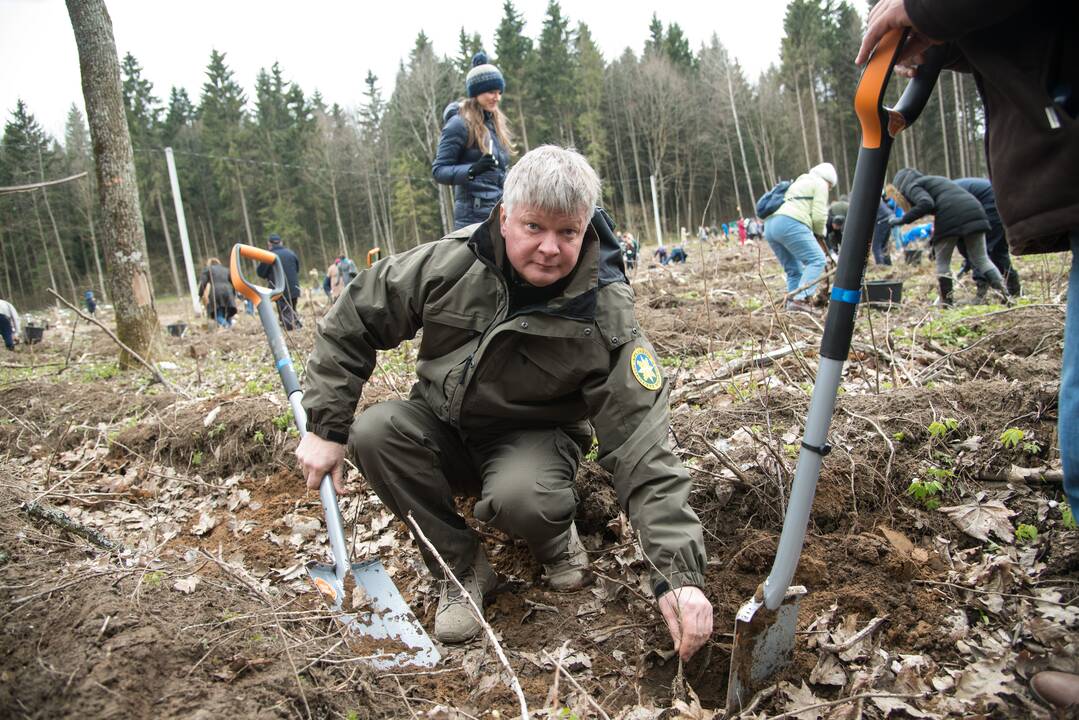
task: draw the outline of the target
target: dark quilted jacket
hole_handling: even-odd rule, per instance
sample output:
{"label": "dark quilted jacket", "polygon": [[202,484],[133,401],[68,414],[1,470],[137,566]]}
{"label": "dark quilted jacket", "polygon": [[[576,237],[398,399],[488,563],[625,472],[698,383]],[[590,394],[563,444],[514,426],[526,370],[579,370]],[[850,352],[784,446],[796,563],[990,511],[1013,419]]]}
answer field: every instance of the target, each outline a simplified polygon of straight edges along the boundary
{"label": "dark quilted jacket", "polygon": [[443,114],[447,117],[432,166],[433,177],[439,183],[454,186],[455,199],[454,210],[455,229],[486,220],[491,210],[501,197],[505,177],[508,170],[510,159],[507,150],[502,147],[495,133],[493,120],[489,113],[485,113],[485,122],[492,145],[492,153],[498,161],[499,167],[481,174],[470,180],[468,176],[469,167],[486,152],[473,145],[468,147],[468,130],[464,121],[457,112],[457,103],[452,103]]}
{"label": "dark quilted jacket", "polygon": [[894,181],[895,186],[904,196],[912,207],[903,216],[904,223],[912,223],[929,213],[935,216],[933,240],[949,237],[962,237],[970,234],[989,231],[990,225],[980,202],[950,179],[939,176],[925,175],[914,169],[904,168],[897,172]]}

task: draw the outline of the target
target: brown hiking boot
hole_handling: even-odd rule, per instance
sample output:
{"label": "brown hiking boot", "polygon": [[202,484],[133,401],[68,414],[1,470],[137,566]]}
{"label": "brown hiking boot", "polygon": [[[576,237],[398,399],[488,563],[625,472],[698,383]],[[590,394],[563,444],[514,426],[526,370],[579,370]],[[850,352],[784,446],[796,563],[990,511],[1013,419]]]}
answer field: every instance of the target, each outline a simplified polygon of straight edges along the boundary
{"label": "brown hiking boot", "polygon": [[543,577],[554,591],[567,592],[580,589],[590,584],[592,580],[589,561],[584,547],[580,540],[575,524],[571,523],[568,535],[566,549],[552,561],[543,563]]}
{"label": "brown hiking boot", "polygon": [[1044,703],[1054,708],[1059,709],[1079,708],[1079,675],[1070,673],[1055,671],[1041,671],[1032,676],[1030,680],[1030,687],[1035,696]]}
{"label": "brown hiking boot", "polygon": [[[434,624],[434,637],[441,642],[450,644],[465,642],[477,636],[482,631],[482,626],[466,597],[462,593],[457,584],[450,579],[441,580],[441,591]],[[459,579],[481,612],[483,607],[483,597],[493,589],[497,583],[497,577],[487,560],[483,547],[479,544],[474,557],[473,564]]]}

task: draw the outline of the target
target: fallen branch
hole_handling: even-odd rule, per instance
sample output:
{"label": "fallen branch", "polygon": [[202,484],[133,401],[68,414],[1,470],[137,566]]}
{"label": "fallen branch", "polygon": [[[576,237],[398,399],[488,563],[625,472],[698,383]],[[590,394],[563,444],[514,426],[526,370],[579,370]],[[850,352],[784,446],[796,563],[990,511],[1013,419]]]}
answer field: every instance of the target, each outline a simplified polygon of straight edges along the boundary
{"label": "fallen branch", "polygon": [[793,717],[797,716],[806,711],[835,706],[845,704],[857,700],[877,698],[906,699],[917,699],[925,697],[928,693],[906,694],[876,693],[863,693],[836,700],[814,704],[803,707],[777,715],[771,716],[770,720],[781,720],[785,718]]}
{"label": "fallen branch", "polygon": [[526,720],[531,717],[523,691],[519,680],[508,660],[493,630],[484,618],[482,611],[439,553],[420,528],[410,510],[407,518],[419,540],[428,548],[443,570],[444,579],[451,581],[456,585],[480,624],[484,629],[495,650],[498,657],[509,674],[511,681],[511,687],[517,695],[521,711],[521,720]]}
{"label": "fallen branch", "polygon": [[178,390],[162,375],[160,371],[119,339],[109,328],[95,318],[84,313],[60,295],[52,288],[47,288],[47,291],[83,319],[96,325],[104,331],[118,346],[150,371],[154,378],[172,392],[182,395],[189,400],[189,395]]}
{"label": "fallen branch", "polygon": [[24,192],[30,192],[42,188],[65,183],[85,177],[88,173],[85,171],[80,173],[56,180],[38,182],[24,185],[0,187],[0,195]]}
{"label": "fallen branch", "polygon": [[1063,484],[1063,471],[1059,469],[1049,469],[1045,467],[1031,468],[1024,468],[1013,465],[1006,470],[994,471],[986,471],[976,474],[975,478],[980,481],[989,482],[1030,483]]}
{"label": "fallen branch", "polygon": [[725,468],[729,470],[744,484],[748,486],[752,484],[748,477],[729,455],[722,451],[706,440],[703,435],[694,432],[690,437],[694,438],[701,442],[705,447]]}
{"label": "fallen branch", "polygon": [[19,508],[31,516],[43,520],[83,538],[89,542],[107,551],[116,553],[123,552],[123,546],[110,540],[97,531],[75,522],[64,513],[54,508],[43,506],[37,503],[23,503]]}
{"label": "fallen branch", "polygon": [[830,278],[838,269],[837,266],[823,273],[815,279],[785,294],[785,299],[789,300],[799,293],[817,284],[822,281]]}
{"label": "fallen branch", "polygon": [[818,642],[818,646],[823,650],[838,654],[852,647],[874,631],[880,625],[887,619],[887,615],[873,619],[860,631],[843,642],[834,644],[825,642]]}

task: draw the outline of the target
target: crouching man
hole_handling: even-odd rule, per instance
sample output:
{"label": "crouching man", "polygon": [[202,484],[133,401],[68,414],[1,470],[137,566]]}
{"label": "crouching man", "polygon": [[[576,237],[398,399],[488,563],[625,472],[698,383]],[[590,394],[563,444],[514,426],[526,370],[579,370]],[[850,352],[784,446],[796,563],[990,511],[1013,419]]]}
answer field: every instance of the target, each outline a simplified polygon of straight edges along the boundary
{"label": "crouching man", "polygon": [[[296,450],[308,487],[315,490],[327,472],[341,493],[342,463],[347,451],[386,506],[402,520],[410,513],[479,606],[497,581],[478,538],[455,509],[454,496],[475,497],[474,517],[526,541],[552,590],[575,591],[590,582],[589,561],[575,529],[576,494],[573,486],[583,450],[597,437],[600,464],[612,473],[619,501],[628,514],[652,568],[651,585],[677,650],[687,660],[711,637],[713,609],[703,592],[705,553],[701,526],[688,501],[691,479],[668,447],[668,392],[652,347],[635,321],[632,292],[623,273],[618,245],[597,206],[601,181],[584,158],[572,150],[545,145],[526,154],[506,176],[503,199],[487,220],[380,262],[355,278],[322,322],[307,367],[306,408],[309,432]],[[409,399],[382,402],[353,417],[363,385],[374,370],[376,351],[393,348],[422,329],[414,384]],[[433,634],[446,643],[469,641],[482,630],[464,598],[421,544],[426,565],[442,584]]]}

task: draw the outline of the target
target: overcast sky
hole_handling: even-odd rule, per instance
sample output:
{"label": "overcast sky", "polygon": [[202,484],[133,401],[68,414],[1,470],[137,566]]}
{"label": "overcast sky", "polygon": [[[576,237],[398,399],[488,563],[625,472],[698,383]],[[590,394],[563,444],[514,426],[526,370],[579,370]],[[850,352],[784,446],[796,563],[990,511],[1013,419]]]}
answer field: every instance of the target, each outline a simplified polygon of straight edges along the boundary
{"label": "overcast sky", "polygon": [[[460,29],[479,33],[489,53],[494,56],[494,32],[503,15],[502,0],[441,1],[293,0],[105,0],[113,21],[118,54],[133,53],[163,103],[172,85],[183,86],[197,105],[211,48],[225,52],[228,65],[251,99],[257,71],[278,61],[287,78],[299,84],[307,95],[317,88],[328,104],[336,103],[353,110],[362,100],[363,80],[369,68],[377,75],[385,97],[389,96],[399,63],[407,56],[419,32],[424,30],[439,54],[456,55]],[[639,54],[647,37],[650,20],[654,10],[664,24],[679,23],[695,51],[715,33],[753,79],[778,58],[786,0],[652,0],[564,0],[559,4],[572,26],[585,21],[607,60],[617,57],[628,46]],[[61,140],[67,110],[73,102],[83,106],[76,46],[64,0],[0,0],[0,109],[5,123],[21,97],[46,131]],[[514,5],[526,20],[526,35],[537,40],[546,14],[547,0],[515,0]],[[507,78],[510,94],[515,79]]]}

